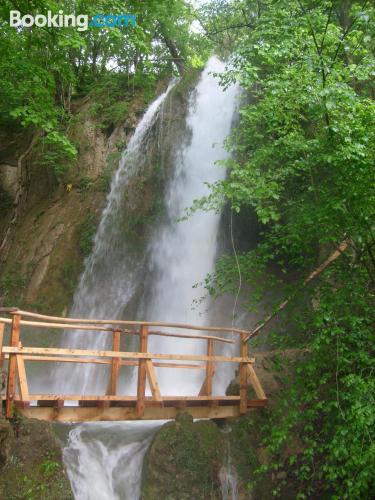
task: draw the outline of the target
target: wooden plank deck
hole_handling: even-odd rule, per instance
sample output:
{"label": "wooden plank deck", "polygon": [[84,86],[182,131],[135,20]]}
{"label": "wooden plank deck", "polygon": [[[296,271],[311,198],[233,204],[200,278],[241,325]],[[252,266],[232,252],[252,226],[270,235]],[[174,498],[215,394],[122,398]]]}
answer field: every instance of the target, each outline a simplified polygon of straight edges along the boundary
{"label": "wooden plank deck", "polygon": [[[162,420],[175,419],[180,412],[187,412],[194,418],[199,418],[219,419],[240,416],[240,398],[236,397],[217,399],[208,397],[203,401],[199,398],[184,398],[174,397],[164,398],[161,402],[155,401],[151,398],[145,398],[143,414],[139,415],[137,408],[137,398],[119,398],[108,401],[109,405],[101,408],[98,404],[103,398],[92,396],[92,400],[85,399],[79,406],[61,405],[65,400],[40,400],[38,405],[24,406],[22,401],[14,401],[18,412],[25,417],[49,421],[65,422],[104,421],[145,420]],[[247,409],[259,408],[266,405],[267,400],[247,400]],[[210,402],[216,402],[215,406],[211,406]]]}

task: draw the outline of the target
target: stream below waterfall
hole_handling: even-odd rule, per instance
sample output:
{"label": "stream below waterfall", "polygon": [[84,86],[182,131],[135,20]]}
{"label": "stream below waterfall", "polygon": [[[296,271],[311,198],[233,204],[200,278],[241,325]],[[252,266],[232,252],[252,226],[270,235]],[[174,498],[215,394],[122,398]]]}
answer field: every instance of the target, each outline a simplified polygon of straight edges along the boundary
{"label": "stream below waterfall", "polygon": [[[225,169],[214,164],[228,156],[222,144],[230,132],[239,89],[234,85],[223,91],[213,73],[224,71],[224,64],[214,57],[209,61],[189,99],[186,126],[189,131],[189,139],[176,148],[173,167],[164,190],[164,215],[149,236],[146,251],[137,258],[130,251],[122,227],[123,200],[128,188],[129,180],[137,169],[151,140],[149,131],[159,122],[159,134],[163,134],[163,115],[169,93],[173,91],[174,83],[151,104],[137,128],[119,164],[95,238],[93,250],[85,265],[85,269],[74,297],[74,304],[70,313],[72,317],[121,318],[126,304],[137,297],[136,319],[201,324],[215,323],[208,300],[194,309],[191,304],[201,295],[194,285],[202,281],[213,269],[218,250],[221,215],[214,212],[197,212],[186,220],[179,220],[194,200],[208,193],[207,183],[213,183],[225,177]],[[143,459],[154,433],[162,422],[128,422],[124,423],[93,423],[74,426],[70,432],[64,458],[76,500],[110,500],[117,499],[134,500],[139,499]],[[85,366],[76,364],[74,368],[58,367],[53,375],[56,387],[62,393],[100,394],[106,390],[106,369],[97,365]],[[174,370],[172,375],[169,369],[157,368],[157,377],[162,395],[198,394],[204,374],[199,370]],[[150,352],[200,354],[205,352],[206,344],[199,340],[192,341],[153,336],[150,340]],[[87,347],[89,341],[92,349],[106,348],[108,340],[106,334],[96,332],[89,337],[66,331],[63,344],[70,347]],[[119,390],[121,394],[135,394],[136,379],[129,369],[122,377]],[[214,392],[223,393],[233,374],[229,369],[214,385]],[[226,323],[231,321],[232,310],[227,310]],[[139,282],[142,278],[144,285],[143,292],[139,294]],[[227,483],[224,498],[229,498]]]}

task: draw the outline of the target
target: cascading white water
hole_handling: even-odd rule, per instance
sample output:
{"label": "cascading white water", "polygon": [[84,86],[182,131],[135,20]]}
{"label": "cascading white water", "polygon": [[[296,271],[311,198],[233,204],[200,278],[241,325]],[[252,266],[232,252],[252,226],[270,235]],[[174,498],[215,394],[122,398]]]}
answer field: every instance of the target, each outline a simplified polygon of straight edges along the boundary
{"label": "cascading white water", "polygon": [[[151,105],[137,129],[112,183],[111,192],[99,226],[92,255],[88,260],[75,297],[72,315],[84,317],[120,317],[124,306],[134,293],[141,268],[147,266],[147,293],[140,300],[139,314],[146,320],[187,322],[200,324],[209,323],[208,303],[203,314],[192,308],[192,302],[198,296],[193,284],[203,280],[206,274],[212,271],[216,254],[220,215],[213,213],[197,213],[184,222],[177,222],[193,201],[209,192],[206,185],[224,177],[225,170],[214,166],[215,162],[226,157],[223,142],[230,131],[237,93],[235,85],[223,92],[212,72],[221,72],[225,66],[216,58],[211,58],[203,72],[189,103],[187,122],[191,135],[190,143],[181,146],[175,160],[174,170],[165,192],[166,217],[151,236],[145,258],[136,261],[130,257],[119,223],[124,192],[127,188],[127,180],[141,158],[149,130],[154,124],[166,95],[161,96]],[[153,431],[158,424],[127,423],[123,424],[85,424],[72,429],[64,456],[76,499],[83,500],[135,499],[139,497],[141,463]],[[159,369],[157,375],[162,394],[169,395],[194,394],[198,392],[202,375],[187,374],[184,369],[174,370],[173,376],[164,369]],[[65,392],[70,392],[73,384],[78,392],[98,393],[105,390],[106,378],[90,369],[80,367],[63,382]],[[202,342],[158,337],[154,336],[150,341],[150,350],[154,352],[187,353],[205,353],[206,346]],[[66,337],[66,345],[84,345],[85,337],[72,332]],[[96,334],[94,348],[103,348],[106,336]],[[130,391],[133,384],[124,381],[121,388]],[[77,383],[72,384],[73,377]]]}
{"label": "cascading white water", "polygon": [[67,466],[75,499],[138,499],[141,478],[143,458],[152,437],[156,425],[151,422],[132,422],[130,423],[105,423],[97,424],[87,423],[78,426],[71,431],[69,437],[69,444],[64,451],[64,460]]}
{"label": "cascading white water", "polygon": [[[166,212],[166,219],[163,225],[155,230],[150,242],[150,252],[149,268],[152,281],[150,285],[151,293],[146,299],[144,316],[149,320],[155,320],[196,324],[207,324],[210,320],[208,308],[209,304],[205,303],[206,310],[202,314],[198,308],[192,308],[193,302],[198,296],[194,284],[202,282],[207,274],[213,270],[216,253],[220,215],[213,212],[199,212],[182,221],[186,208],[191,206],[194,200],[209,194],[207,183],[211,184],[225,177],[225,169],[215,166],[216,161],[227,158],[227,154],[223,147],[223,142],[230,132],[238,87],[232,86],[224,92],[211,72],[223,72],[224,66],[218,59],[212,58],[205,69],[198,84],[190,106],[187,122],[188,127],[192,134],[190,143],[180,151],[176,161],[174,172],[165,196]],[[180,369],[173,374],[173,384],[169,373],[161,368],[156,371],[161,392],[166,395],[185,395],[197,393],[202,374]],[[205,342],[158,337],[150,337],[150,350],[155,352],[200,354],[205,351]]]}
{"label": "cascading white water", "polygon": [[[111,184],[111,188],[94,241],[93,251],[86,262],[85,269],[75,294],[71,317],[104,318],[119,318],[123,309],[132,297],[136,287],[143,261],[132,257],[123,231],[124,203],[129,180],[134,173],[145,161],[144,151],[148,150],[149,132],[156,122],[160,110],[166,98],[174,83],[173,81],[166,91],[157,98],[149,107],[144,115],[120,160],[119,166]],[[104,391],[106,383],[105,377],[94,373],[98,368],[94,366],[83,368],[76,365],[68,368],[69,372],[65,366],[59,367],[54,377],[60,391],[64,393],[100,393]],[[87,346],[88,341],[86,336],[76,331],[66,333],[63,341],[65,345],[80,348]],[[101,349],[105,347],[109,336],[105,334],[92,333],[89,338],[90,346],[94,349]]]}
{"label": "cascading white water", "polygon": [[[221,485],[222,500],[238,500],[238,486],[237,475],[232,463],[230,445],[230,441],[227,437],[226,448],[227,446],[225,460],[223,464],[219,473],[219,477]],[[227,434],[231,432],[230,427],[227,427],[222,430],[223,433]]]}

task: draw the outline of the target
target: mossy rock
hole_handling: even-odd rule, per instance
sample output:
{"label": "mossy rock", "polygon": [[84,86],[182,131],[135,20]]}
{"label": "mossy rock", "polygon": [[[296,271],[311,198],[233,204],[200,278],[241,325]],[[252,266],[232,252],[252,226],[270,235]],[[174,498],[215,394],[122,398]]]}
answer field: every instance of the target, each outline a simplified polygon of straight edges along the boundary
{"label": "mossy rock", "polygon": [[255,474],[255,470],[261,465],[260,452],[262,449],[260,427],[263,424],[266,417],[267,410],[256,410],[238,418],[228,419],[227,423],[230,430],[228,434],[228,438],[230,442],[230,452],[233,465],[237,473],[239,490],[243,492],[248,491],[252,498],[259,499],[268,497],[260,495],[257,486],[258,478]]}
{"label": "mossy rock", "polygon": [[12,430],[10,424],[4,418],[0,416],[0,467],[2,467],[6,462],[9,452],[9,443],[10,439],[9,439],[12,434]]}
{"label": "mossy rock", "polygon": [[178,417],[176,421],[167,423],[157,432],[145,458],[143,470],[141,496],[142,500],[153,500],[157,498],[167,500],[193,500],[221,499],[219,473],[225,451],[225,439],[223,434],[215,423],[211,421],[204,421],[194,422],[189,415],[183,414]]}
{"label": "mossy rock", "polygon": [[0,442],[2,457],[0,464],[0,499],[26,500],[73,500],[70,484],[63,465],[61,448],[56,440],[51,424],[31,419],[18,419],[11,424],[0,417]]}
{"label": "mossy rock", "polygon": [[[229,442],[230,454],[232,466],[236,474],[238,495],[239,500],[268,500],[274,497],[273,491],[276,485],[275,480],[278,478],[273,474],[269,472],[259,473],[261,467],[270,463],[271,459],[269,452],[262,442],[263,435],[261,429],[271,416],[272,410],[265,408],[255,410],[239,417],[227,419],[226,424],[227,435]],[[289,499],[296,498],[292,483],[282,491],[281,498]]]}

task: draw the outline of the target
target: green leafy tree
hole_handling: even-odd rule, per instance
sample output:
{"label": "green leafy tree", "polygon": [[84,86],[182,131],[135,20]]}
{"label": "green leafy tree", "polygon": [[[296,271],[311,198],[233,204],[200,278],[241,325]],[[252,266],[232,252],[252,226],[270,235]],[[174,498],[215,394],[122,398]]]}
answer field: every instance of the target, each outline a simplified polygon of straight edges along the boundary
{"label": "green leafy tree", "polygon": [[[296,308],[287,308],[284,314],[298,327],[299,334],[286,334],[275,338],[276,346],[299,346],[308,350],[307,360],[300,367],[289,392],[284,395],[267,431],[266,441],[272,454],[272,461],[262,472],[285,470],[288,477],[275,486],[275,495],[283,495],[283,481],[297,483],[298,498],[322,496],[328,498],[371,498],[375,490],[373,467],[375,457],[374,438],[374,363],[375,197],[374,57],[374,41],[375,11],[370,2],[281,0],[277,1],[216,2],[207,8],[218,14],[205,25],[214,42],[223,30],[233,53],[223,85],[238,80],[246,95],[240,109],[240,121],[228,144],[233,156],[227,163],[229,170],[226,180],[212,186],[211,195],[197,203],[197,207],[216,208],[227,202],[236,212],[253,210],[258,218],[261,235],[255,250],[239,256],[243,275],[252,285],[259,285],[261,274],[271,269],[304,277],[321,262],[323,257],[345,239],[349,239],[351,249],[315,282],[315,287],[302,294]],[[214,294],[234,289],[237,283],[238,270],[233,259],[225,257],[218,264],[216,273],[207,277],[206,286]],[[301,438],[301,450],[288,458],[284,455],[288,442],[297,435]],[[268,280],[263,288],[264,298],[270,285]],[[298,288],[298,281],[284,288]]]}
{"label": "green leafy tree", "polygon": [[[198,40],[199,36],[191,32],[192,8],[183,0],[175,0],[171,2],[159,2],[152,0],[141,2],[130,0],[125,2],[118,0],[66,0],[62,2],[55,0],[4,0],[0,7],[0,51],[2,55],[0,62],[0,126],[5,128],[21,126],[32,130],[43,138],[44,157],[42,161],[60,175],[76,156],[76,148],[68,138],[67,131],[71,115],[71,99],[78,95],[85,95],[98,86],[105,85],[116,88],[117,95],[123,97],[125,91],[140,86],[144,88],[154,88],[156,81],[164,76],[183,71],[194,63],[199,55],[194,52],[204,46]],[[137,22],[135,27],[91,28],[83,32],[72,26],[62,28],[21,26],[17,28],[9,26],[9,10],[19,10],[22,16],[26,14],[47,14],[47,10],[53,13],[84,14],[90,17],[96,14],[135,14]],[[120,81],[124,87],[119,90]]]}

